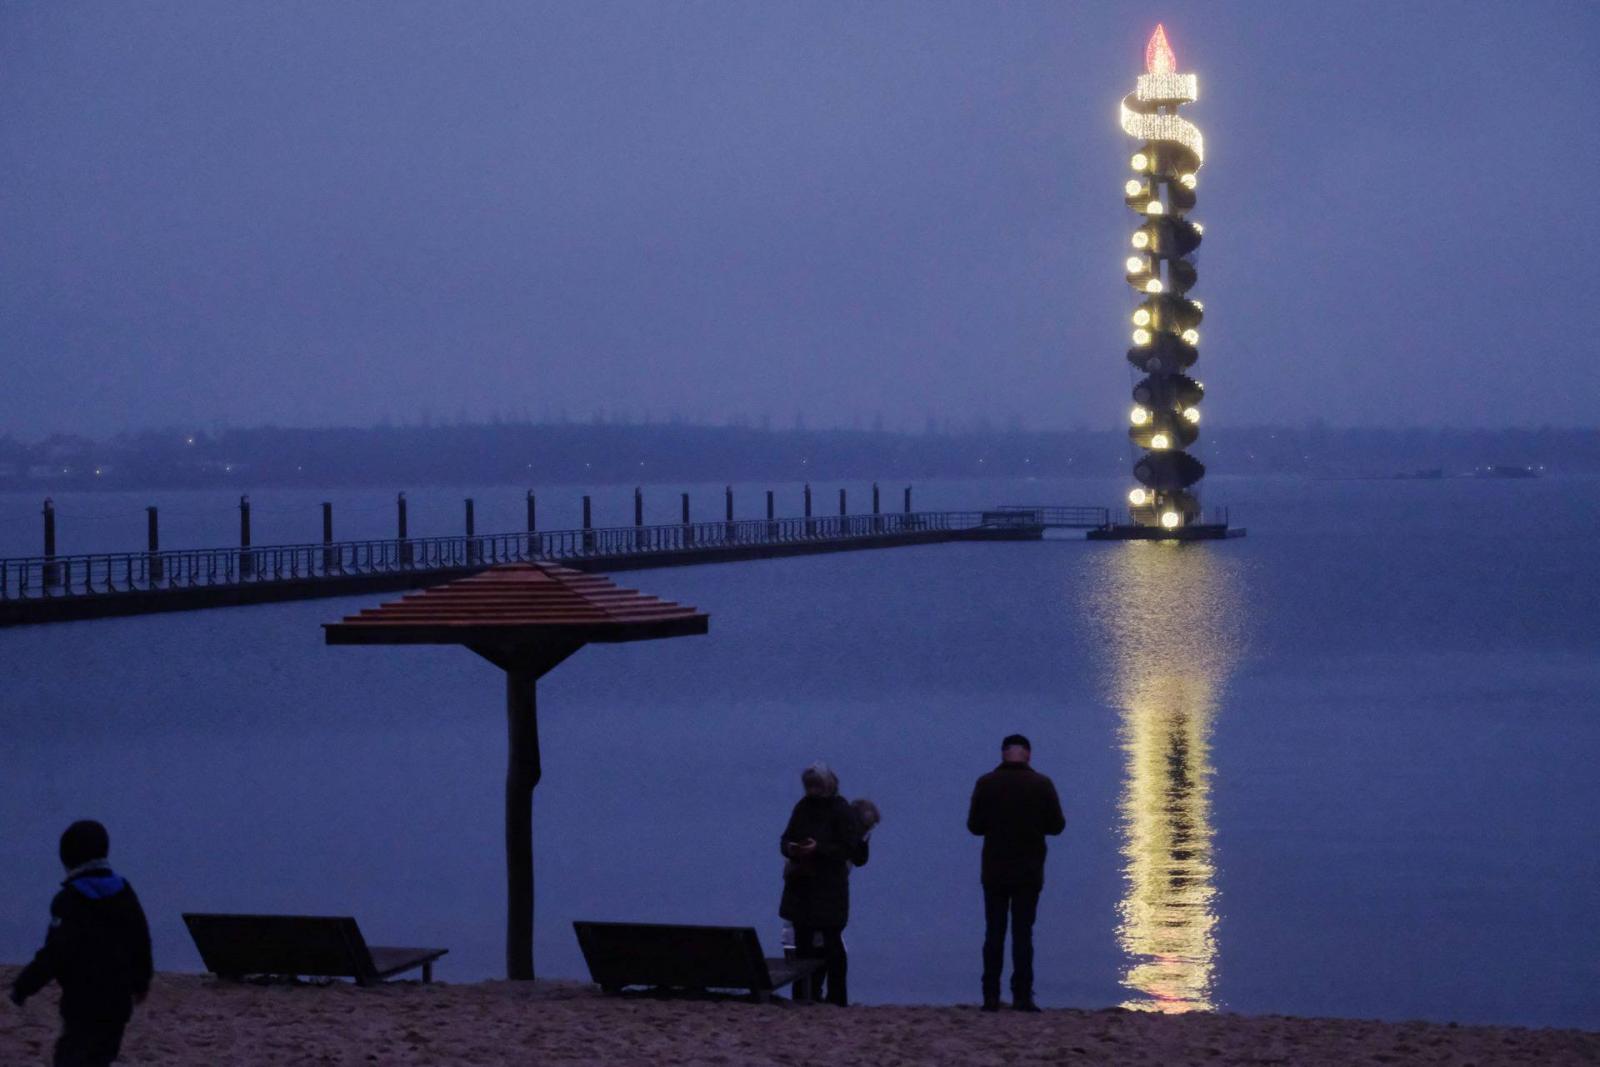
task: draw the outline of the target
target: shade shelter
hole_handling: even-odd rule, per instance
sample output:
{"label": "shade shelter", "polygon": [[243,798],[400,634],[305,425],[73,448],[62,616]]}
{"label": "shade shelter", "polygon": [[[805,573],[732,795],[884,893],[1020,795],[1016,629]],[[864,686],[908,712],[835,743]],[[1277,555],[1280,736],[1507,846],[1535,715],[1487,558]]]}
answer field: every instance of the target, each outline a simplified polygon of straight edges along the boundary
{"label": "shade shelter", "polygon": [[499,566],[324,625],[327,644],[449,644],[466,646],[506,673],[509,755],[505,799],[505,829],[508,899],[507,932],[507,978],[533,979],[533,911],[532,794],[541,777],[536,698],[536,681],[587,643],[615,643],[707,633],[709,617],[695,609],[619,587],[607,578],[550,564],[520,563]]}

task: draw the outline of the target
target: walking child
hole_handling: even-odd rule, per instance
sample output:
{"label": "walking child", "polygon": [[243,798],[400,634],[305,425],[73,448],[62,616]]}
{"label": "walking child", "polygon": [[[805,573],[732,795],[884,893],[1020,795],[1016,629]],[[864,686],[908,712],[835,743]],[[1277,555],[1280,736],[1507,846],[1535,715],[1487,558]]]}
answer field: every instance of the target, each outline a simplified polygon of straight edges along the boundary
{"label": "walking child", "polygon": [[69,826],[60,839],[59,854],[66,876],[50,907],[50,923],[43,947],[15,979],[9,996],[18,1007],[54,980],[61,986],[62,1030],[54,1051],[53,1067],[104,1067],[116,1060],[133,1007],[146,999],[152,976],[151,946],[146,916],[131,886],[108,866],[109,836],[102,823],[85,819]]}

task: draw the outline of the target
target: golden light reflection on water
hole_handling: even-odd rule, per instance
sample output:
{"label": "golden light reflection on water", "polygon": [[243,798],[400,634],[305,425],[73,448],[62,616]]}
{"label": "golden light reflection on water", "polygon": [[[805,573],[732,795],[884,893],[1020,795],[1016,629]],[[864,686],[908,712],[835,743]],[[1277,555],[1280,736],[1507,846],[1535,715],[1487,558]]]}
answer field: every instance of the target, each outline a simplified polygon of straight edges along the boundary
{"label": "golden light reflection on water", "polygon": [[1220,691],[1238,656],[1243,614],[1234,562],[1213,546],[1137,542],[1118,545],[1096,590],[1096,616],[1109,627],[1113,696],[1122,713],[1120,737],[1127,763],[1120,806],[1125,887],[1119,910],[1118,937],[1126,958],[1122,984],[1129,993],[1124,1008],[1173,1013],[1214,1009],[1217,907],[1210,813],[1210,730]]}

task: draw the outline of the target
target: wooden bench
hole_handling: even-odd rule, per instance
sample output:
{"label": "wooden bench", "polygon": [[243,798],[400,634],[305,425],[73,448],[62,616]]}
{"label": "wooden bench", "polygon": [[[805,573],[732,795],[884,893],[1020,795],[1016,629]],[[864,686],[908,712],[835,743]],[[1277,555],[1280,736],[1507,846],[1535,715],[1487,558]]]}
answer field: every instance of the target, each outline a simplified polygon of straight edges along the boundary
{"label": "wooden bench", "polygon": [[738,927],[575,921],[575,931],[593,981],[607,993],[615,993],[630,985],[693,990],[748,990],[758,1002],[767,1002],[773,993],[793,984],[795,1000],[809,1000],[808,983],[802,982],[823,965],[819,959],[791,960],[764,957],[755,929]]}
{"label": "wooden bench", "polygon": [[183,913],[184,920],[207,969],[224,979],[239,980],[249,975],[350,977],[363,987],[420,967],[423,982],[431,982],[433,962],[448,951],[443,949],[368,946],[352,917]]}

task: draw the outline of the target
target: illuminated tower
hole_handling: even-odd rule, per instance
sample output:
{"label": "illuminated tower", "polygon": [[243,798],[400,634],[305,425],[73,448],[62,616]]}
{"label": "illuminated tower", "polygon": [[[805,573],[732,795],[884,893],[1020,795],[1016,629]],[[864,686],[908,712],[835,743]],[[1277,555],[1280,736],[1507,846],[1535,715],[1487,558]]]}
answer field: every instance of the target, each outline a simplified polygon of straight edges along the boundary
{"label": "illuminated tower", "polygon": [[1142,376],[1133,387],[1129,437],[1143,451],[1132,469],[1138,484],[1128,495],[1132,523],[1153,533],[1177,532],[1200,524],[1201,510],[1196,486],[1206,470],[1187,450],[1198,437],[1202,386],[1188,374],[1197,360],[1202,305],[1187,296],[1198,280],[1193,255],[1202,241],[1202,226],[1186,218],[1196,204],[1197,173],[1203,162],[1203,138],[1196,126],[1178,115],[1179,106],[1197,99],[1197,76],[1177,73],[1176,58],[1159,24],[1146,47],[1146,72],[1121,105],[1121,128],[1141,143],[1130,159],[1134,176],[1125,183],[1125,203],[1140,216],[1126,265],[1126,279],[1142,299],[1132,316],[1132,343],[1126,358]]}

